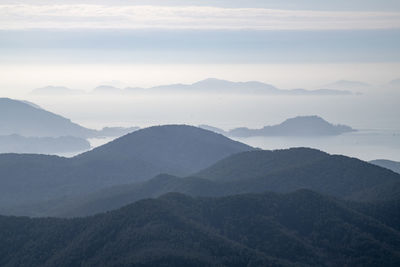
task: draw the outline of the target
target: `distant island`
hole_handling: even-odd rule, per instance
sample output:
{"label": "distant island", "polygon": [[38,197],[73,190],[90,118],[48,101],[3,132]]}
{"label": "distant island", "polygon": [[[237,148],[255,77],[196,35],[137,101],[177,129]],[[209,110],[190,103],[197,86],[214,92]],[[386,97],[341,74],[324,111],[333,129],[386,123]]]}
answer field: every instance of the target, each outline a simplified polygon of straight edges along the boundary
{"label": "distant island", "polygon": [[271,126],[266,126],[260,129],[251,129],[244,127],[237,128],[227,131],[214,127],[206,125],[200,125],[199,127],[232,137],[241,137],[264,136],[331,136],[356,131],[355,129],[345,125],[335,125],[330,123],[318,116],[300,116],[288,119],[280,124]]}

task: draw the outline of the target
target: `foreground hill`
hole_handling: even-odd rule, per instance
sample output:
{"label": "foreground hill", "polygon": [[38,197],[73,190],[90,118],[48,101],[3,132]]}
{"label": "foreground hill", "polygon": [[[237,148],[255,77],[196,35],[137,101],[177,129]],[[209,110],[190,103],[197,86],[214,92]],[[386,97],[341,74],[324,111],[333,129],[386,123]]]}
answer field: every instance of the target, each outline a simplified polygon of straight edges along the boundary
{"label": "foreground hill", "polygon": [[186,175],[200,170],[228,156],[239,152],[253,150],[253,148],[209,131],[194,127],[182,125],[171,125],[146,128],[124,136],[93,150],[72,158],[63,158],[52,156],[34,155],[0,154],[0,209],[23,204],[39,202],[55,198],[89,193],[105,187],[145,180],[161,173],[169,173],[177,175]]}
{"label": "foreground hill", "polygon": [[171,192],[178,192],[194,196],[222,196],[246,193],[261,193],[266,191],[283,192],[291,192],[305,188],[327,195],[350,200],[368,202],[376,202],[400,200],[400,175],[386,169],[349,157],[328,154],[317,150],[305,148],[297,148],[284,150],[244,152],[230,156],[199,172],[190,177],[182,178],[170,175],[159,175],[145,182],[115,186],[77,198],[64,198],[34,205],[21,206],[13,210],[8,210],[7,214],[15,214],[35,216],[52,216],[63,217],[84,216],[118,208],[141,199],[152,198]]}
{"label": "foreground hill", "polygon": [[244,195],[210,199],[195,199],[178,194],[171,194],[155,200],[144,200],[112,212],[82,219],[35,219],[12,217],[0,217],[0,266],[179,266],[346,266],[400,266],[400,232],[361,212],[348,207],[340,202],[307,190],[303,190],[286,195],[281,195],[270,193],[259,195]]}

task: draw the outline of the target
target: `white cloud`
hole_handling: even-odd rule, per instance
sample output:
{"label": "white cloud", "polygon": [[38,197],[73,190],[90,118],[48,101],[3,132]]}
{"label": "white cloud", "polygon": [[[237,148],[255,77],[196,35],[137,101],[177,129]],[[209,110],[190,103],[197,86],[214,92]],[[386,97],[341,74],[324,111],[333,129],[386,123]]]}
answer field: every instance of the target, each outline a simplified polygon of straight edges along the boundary
{"label": "white cloud", "polygon": [[0,29],[32,29],[36,28],[43,29],[49,28],[56,29],[140,29],[144,28],[189,29],[243,29],[266,30],[339,30],[362,29],[400,29],[400,12],[341,12],[319,11],[284,10],[257,8],[188,7],[140,6],[70,5],[0,5]]}

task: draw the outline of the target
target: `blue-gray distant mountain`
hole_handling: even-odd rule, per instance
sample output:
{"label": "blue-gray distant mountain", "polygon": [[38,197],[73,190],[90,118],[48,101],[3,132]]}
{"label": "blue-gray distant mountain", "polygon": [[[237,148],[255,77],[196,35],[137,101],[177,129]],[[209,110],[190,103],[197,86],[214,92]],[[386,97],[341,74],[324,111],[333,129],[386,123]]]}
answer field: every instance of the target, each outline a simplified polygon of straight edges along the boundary
{"label": "blue-gray distant mountain", "polygon": [[72,122],[68,119],[58,115],[24,102],[7,98],[0,98],[0,135],[7,135],[16,134],[29,137],[49,137],[72,136],[86,138],[96,136],[96,130],[88,129]]}
{"label": "blue-gray distant mountain", "polygon": [[63,158],[54,156],[7,154],[0,154],[0,208],[9,207],[15,205],[38,202],[65,196],[84,194],[110,186],[130,183],[149,179],[161,173],[167,173],[185,176],[200,170],[228,156],[239,152],[253,150],[250,146],[231,140],[224,136],[195,127],[182,125],[169,125],[152,127],[136,131],[90,151],[72,158]]}
{"label": "blue-gray distant mountain", "polygon": [[260,129],[238,128],[229,131],[227,135],[235,137],[267,136],[326,136],[339,135],[341,134],[356,131],[349,126],[343,125],[334,125],[317,116],[300,116],[298,117],[288,119],[280,124],[271,126],[266,126]]}
{"label": "blue-gray distant mountain", "polygon": [[61,86],[47,86],[45,87],[39,88],[32,90],[31,94],[38,95],[74,95],[86,93],[84,91],[80,90],[76,90]]}
{"label": "blue-gray distant mountain", "polygon": [[70,136],[82,138],[101,137],[120,136],[138,129],[138,127],[131,127],[127,128],[117,127],[106,127],[101,130],[97,130],[86,128],[77,124],[66,118],[43,109],[31,102],[15,100],[7,98],[0,98],[0,135],[10,135],[15,134],[27,137],[55,137]]}
{"label": "blue-gray distant mountain", "polygon": [[227,93],[250,94],[282,95],[351,95],[351,91],[343,90],[322,89],[314,90],[298,89],[288,90],[280,89],[272,85],[256,81],[240,82],[235,82],[213,78],[209,78],[192,84],[181,84],[163,85],[150,88],[126,88],[125,91],[130,92],[175,92],[173,91],[182,92],[211,93]]}
{"label": "blue-gray distant mountain", "polygon": [[382,210],[375,210],[370,206],[355,208],[344,202],[307,190],[300,190],[289,194],[277,194],[271,193],[239,195],[217,198],[194,198],[179,194],[169,194],[157,199],[142,200],[118,210],[85,218],[73,219],[10,217],[0,216],[0,266],[6,266],[149,266],[318,266],[400,266],[400,231],[392,227],[397,218],[385,217],[388,213]]}
{"label": "blue-gray distant mountain", "polygon": [[370,161],[370,163],[386,168],[391,170],[395,172],[400,174],[400,162],[393,161],[389,160],[380,159],[376,160]]}
{"label": "blue-gray distant mountain", "polygon": [[25,153],[48,154],[54,154],[85,151],[91,148],[90,143],[85,139],[70,136],[56,137],[25,137],[18,135],[14,134],[12,135],[4,136],[0,136],[0,153]]}

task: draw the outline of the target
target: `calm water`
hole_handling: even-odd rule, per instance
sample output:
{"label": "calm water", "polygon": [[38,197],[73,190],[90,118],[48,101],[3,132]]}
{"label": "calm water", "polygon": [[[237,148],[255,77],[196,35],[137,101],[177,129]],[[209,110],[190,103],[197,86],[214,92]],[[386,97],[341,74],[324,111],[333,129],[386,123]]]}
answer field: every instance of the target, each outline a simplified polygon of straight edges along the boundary
{"label": "calm water", "polygon": [[309,147],[319,149],[332,154],[340,154],[358,158],[363,160],[384,159],[389,159],[397,161],[400,161],[400,132],[386,131],[360,131],[355,133],[344,134],[339,136],[325,137],[301,138],[279,137],[261,137],[241,138],[237,140],[250,145],[264,149],[278,149],[294,147]]}

